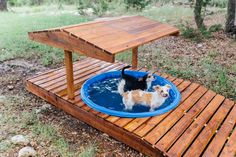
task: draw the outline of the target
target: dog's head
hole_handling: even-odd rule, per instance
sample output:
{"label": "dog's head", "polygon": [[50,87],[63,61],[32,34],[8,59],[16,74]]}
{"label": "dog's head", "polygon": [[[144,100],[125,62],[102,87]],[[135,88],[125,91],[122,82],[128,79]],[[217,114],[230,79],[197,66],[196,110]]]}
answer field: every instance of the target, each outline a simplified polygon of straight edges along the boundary
{"label": "dog's head", "polygon": [[154,90],[158,92],[159,92],[160,95],[165,98],[169,97],[169,91],[171,88],[172,87],[168,84],[167,84],[164,86],[157,85],[153,87]]}
{"label": "dog's head", "polygon": [[147,77],[146,81],[149,82],[151,82],[155,80],[155,76],[151,74],[148,74]]}
{"label": "dog's head", "polygon": [[140,78],[139,81],[143,81],[150,82],[154,81],[155,77],[155,76],[149,73],[145,75],[143,76],[145,77]]}

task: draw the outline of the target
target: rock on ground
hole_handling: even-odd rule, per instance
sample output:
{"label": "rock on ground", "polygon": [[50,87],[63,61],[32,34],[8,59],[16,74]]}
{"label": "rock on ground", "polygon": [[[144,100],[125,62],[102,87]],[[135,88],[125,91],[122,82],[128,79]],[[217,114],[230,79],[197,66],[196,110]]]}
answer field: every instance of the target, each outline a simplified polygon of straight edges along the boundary
{"label": "rock on ground", "polygon": [[36,156],[37,153],[36,152],[34,149],[34,148],[27,146],[28,147],[24,147],[21,149],[20,150],[18,154],[18,157],[32,157]]}
{"label": "rock on ground", "polygon": [[11,138],[12,143],[16,144],[20,144],[27,145],[29,142],[29,140],[25,137],[22,135],[16,135]]}
{"label": "rock on ground", "polygon": [[0,95],[0,103],[5,103],[6,99],[6,97],[2,95]]}

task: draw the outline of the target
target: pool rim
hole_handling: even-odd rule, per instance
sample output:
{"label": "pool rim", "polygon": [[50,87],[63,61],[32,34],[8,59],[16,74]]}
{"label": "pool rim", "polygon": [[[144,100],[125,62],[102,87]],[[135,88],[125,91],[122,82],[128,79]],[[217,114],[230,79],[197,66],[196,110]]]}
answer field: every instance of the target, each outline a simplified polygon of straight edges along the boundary
{"label": "pool rim", "polygon": [[[148,112],[143,112],[133,113],[121,111],[112,110],[102,106],[98,105],[88,98],[88,92],[85,91],[91,84],[99,80],[103,75],[107,75],[107,76],[112,74],[115,75],[120,75],[121,71],[110,71],[92,77],[85,81],[82,86],[81,89],[81,98],[84,102],[86,104],[93,109],[100,112],[113,116],[129,118],[139,118],[155,116],[160,115],[172,110],[177,107],[180,102],[181,98],[181,95],[179,91],[175,85],[173,83],[166,79],[158,75],[154,74],[153,75],[162,79],[163,79],[166,84],[170,84],[172,89],[176,96],[172,103],[165,107],[165,108],[154,110],[156,111]],[[134,71],[126,70],[126,72],[131,73],[141,73],[146,74],[147,72],[138,71]]]}

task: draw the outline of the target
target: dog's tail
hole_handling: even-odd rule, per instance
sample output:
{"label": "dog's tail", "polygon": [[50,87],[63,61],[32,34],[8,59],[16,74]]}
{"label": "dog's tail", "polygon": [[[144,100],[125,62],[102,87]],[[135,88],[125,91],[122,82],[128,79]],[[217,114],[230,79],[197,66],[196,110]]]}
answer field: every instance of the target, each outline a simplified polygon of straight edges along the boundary
{"label": "dog's tail", "polygon": [[122,69],[121,75],[123,76],[124,74],[124,70],[131,67],[130,65],[126,66]]}
{"label": "dog's tail", "polygon": [[122,79],[119,83],[118,88],[118,93],[121,95],[125,94],[124,93],[125,80]]}

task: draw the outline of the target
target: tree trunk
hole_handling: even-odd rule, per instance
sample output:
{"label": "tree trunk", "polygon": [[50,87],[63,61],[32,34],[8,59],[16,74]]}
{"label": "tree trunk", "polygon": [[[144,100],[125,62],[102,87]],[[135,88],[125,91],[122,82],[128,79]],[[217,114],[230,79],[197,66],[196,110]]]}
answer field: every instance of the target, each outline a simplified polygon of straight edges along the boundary
{"label": "tree trunk", "polygon": [[233,32],[235,28],[235,24],[234,26],[235,20],[235,12],[236,4],[236,0],[228,0],[228,3],[227,16],[225,30],[227,33]]}
{"label": "tree trunk", "polygon": [[6,11],[7,9],[7,4],[6,0],[0,0],[0,11]]}
{"label": "tree trunk", "polygon": [[202,10],[203,4],[203,0],[196,0],[194,8],[194,16],[196,24],[198,28],[204,28],[205,26],[203,21],[204,19],[202,16]]}

